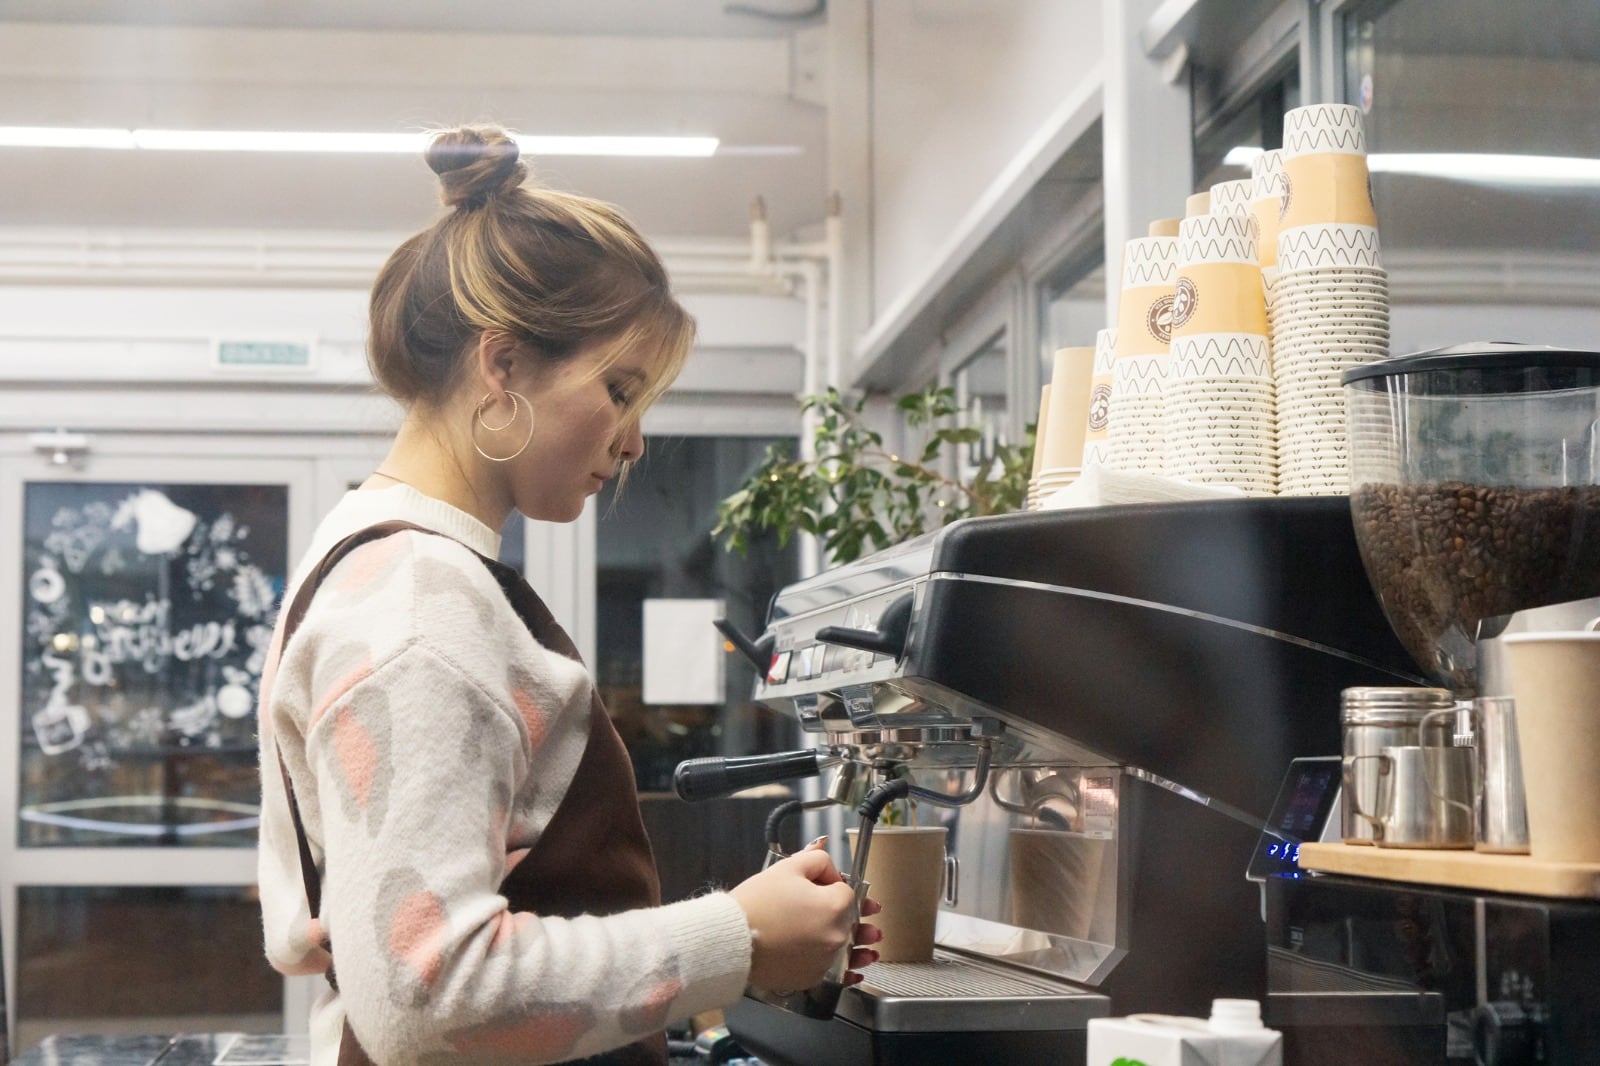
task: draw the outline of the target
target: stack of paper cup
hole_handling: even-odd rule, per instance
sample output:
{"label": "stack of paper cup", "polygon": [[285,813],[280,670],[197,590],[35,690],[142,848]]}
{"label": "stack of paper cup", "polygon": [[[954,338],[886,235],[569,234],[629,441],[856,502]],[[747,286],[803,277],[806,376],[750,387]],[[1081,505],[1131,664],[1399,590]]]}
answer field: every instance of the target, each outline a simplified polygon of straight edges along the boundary
{"label": "stack of paper cup", "polygon": [[1051,387],[1048,383],[1042,386],[1038,413],[1035,423],[1035,436],[1031,472],[1024,506],[1026,510],[1038,510],[1041,500],[1038,490],[1038,480],[1044,457],[1044,443],[1048,420]]}
{"label": "stack of paper cup", "polygon": [[1178,256],[1177,237],[1144,237],[1131,239],[1125,244],[1109,413],[1109,465],[1120,470],[1161,474],[1164,449],[1162,438],[1162,392],[1170,359],[1171,325]]}
{"label": "stack of paper cup", "polygon": [[1172,325],[1172,359],[1164,393],[1165,475],[1196,483],[1232,485],[1252,495],[1272,495],[1276,490],[1276,452],[1273,373],[1269,353],[1263,292],[1250,221],[1245,212],[1184,219],[1180,229],[1178,267]]}
{"label": "stack of paper cup", "polygon": [[1082,469],[1090,407],[1089,399],[1096,349],[1092,347],[1069,347],[1056,350],[1047,403],[1049,413],[1040,415],[1043,426],[1040,441],[1042,456],[1034,482],[1035,493],[1040,502],[1076,481]]}
{"label": "stack of paper cup", "polygon": [[1369,184],[1360,108],[1327,104],[1293,109],[1286,114],[1281,178],[1283,192],[1275,278],[1271,281],[1270,322],[1277,395],[1280,491],[1288,495],[1340,494],[1348,491],[1347,425],[1340,376],[1347,368],[1388,355],[1389,302]]}
{"label": "stack of paper cup", "polygon": [[1277,243],[1283,206],[1282,161],[1282,150],[1263,151],[1252,162],[1252,175],[1249,208],[1253,221],[1259,259],[1264,278],[1270,283],[1277,273]]}
{"label": "stack of paper cup", "polygon": [[1210,203],[1209,214],[1214,215],[1249,215],[1253,183],[1252,179],[1239,179],[1213,184],[1210,189]]}
{"label": "stack of paper cup", "polygon": [[1110,406],[1116,350],[1117,329],[1112,328],[1097,330],[1087,414],[1083,458],[1084,468],[1094,465],[1106,466],[1110,464]]}

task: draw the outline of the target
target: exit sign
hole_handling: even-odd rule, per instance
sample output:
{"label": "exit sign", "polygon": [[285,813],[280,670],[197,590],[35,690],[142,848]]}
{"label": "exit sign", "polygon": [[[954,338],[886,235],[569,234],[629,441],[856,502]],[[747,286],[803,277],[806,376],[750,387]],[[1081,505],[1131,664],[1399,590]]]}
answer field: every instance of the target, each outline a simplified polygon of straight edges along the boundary
{"label": "exit sign", "polygon": [[315,353],[315,342],[303,339],[218,339],[213,342],[213,365],[219,369],[232,370],[308,371],[313,368]]}

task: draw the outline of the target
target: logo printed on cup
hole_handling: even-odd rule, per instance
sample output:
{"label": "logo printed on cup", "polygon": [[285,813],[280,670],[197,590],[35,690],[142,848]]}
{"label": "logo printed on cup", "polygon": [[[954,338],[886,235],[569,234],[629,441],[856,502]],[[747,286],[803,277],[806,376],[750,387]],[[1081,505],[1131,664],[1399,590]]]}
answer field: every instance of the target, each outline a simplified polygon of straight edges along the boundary
{"label": "logo printed on cup", "polygon": [[1176,330],[1186,324],[1198,309],[1199,297],[1197,288],[1192,280],[1181,275],[1177,281],[1172,304],[1171,329]]}
{"label": "logo printed on cup", "polygon": [[1167,293],[1154,301],[1148,309],[1146,317],[1146,327],[1151,336],[1162,344],[1170,344],[1173,322],[1174,296]]}
{"label": "logo printed on cup", "polygon": [[1089,428],[1093,431],[1098,433],[1106,429],[1109,423],[1109,412],[1111,392],[1111,386],[1102,383],[1095,386],[1092,391],[1091,396],[1089,414]]}
{"label": "logo printed on cup", "polygon": [[1287,172],[1279,174],[1279,179],[1282,189],[1280,196],[1280,202],[1278,219],[1281,224],[1288,213],[1292,197],[1292,190],[1290,178]]}

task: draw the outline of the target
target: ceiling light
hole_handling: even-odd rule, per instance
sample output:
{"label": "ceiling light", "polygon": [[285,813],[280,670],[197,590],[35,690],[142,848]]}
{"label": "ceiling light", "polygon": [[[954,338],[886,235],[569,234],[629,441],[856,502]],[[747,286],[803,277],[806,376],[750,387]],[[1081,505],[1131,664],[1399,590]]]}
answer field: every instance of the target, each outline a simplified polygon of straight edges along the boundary
{"label": "ceiling light", "polygon": [[[1565,186],[1600,184],[1600,160],[1574,157],[1476,153],[1374,153],[1367,156],[1368,170],[1373,173],[1394,173],[1490,184]],[[1248,168],[1263,149],[1238,145],[1225,155],[1223,164]]]}
{"label": "ceiling light", "polygon": [[[0,126],[0,147],[100,148],[196,151],[317,152],[344,153],[421,153],[432,135],[427,133],[390,133],[120,129]],[[515,135],[521,150],[533,156],[708,157],[717,152],[718,138],[699,136],[573,136]]]}

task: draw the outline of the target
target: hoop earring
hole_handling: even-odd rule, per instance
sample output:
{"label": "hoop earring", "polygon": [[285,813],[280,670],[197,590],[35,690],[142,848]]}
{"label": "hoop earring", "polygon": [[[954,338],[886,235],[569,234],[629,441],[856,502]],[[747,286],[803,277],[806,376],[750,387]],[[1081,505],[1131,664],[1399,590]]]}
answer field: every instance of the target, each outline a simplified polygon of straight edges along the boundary
{"label": "hoop earring", "polygon": [[[473,446],[480,456],[492,462],[507,462],[520,456],[531,440],[534,428],[534,419],[531,405],[526,398],[510,390],[505,390],[505,394],[512,399],[513,409],[506,422],[498,426],[489,425],[484,418],[484,409],[496,398],[494,393],[486,394],[477,405],[470,429],[470,434]],[[502,431],[510,427],[516,420],[523,407],[527,407],[529,424],[527,432],[520,446],[511,455],[497,456],[487,453],[477,440],[479,426],[491,433]]]}

